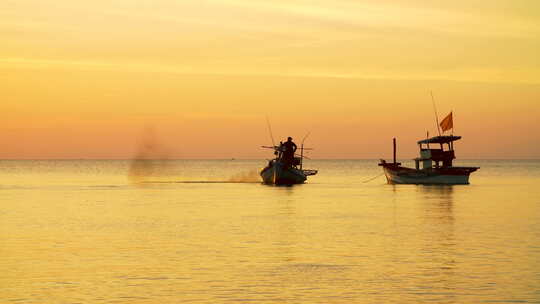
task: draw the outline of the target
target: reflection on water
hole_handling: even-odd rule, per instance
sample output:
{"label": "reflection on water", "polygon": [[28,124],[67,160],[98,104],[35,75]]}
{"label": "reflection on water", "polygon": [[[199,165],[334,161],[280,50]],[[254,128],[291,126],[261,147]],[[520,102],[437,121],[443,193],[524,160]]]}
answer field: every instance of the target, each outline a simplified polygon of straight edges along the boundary
{"label": "reflection on water", "polygon": [[453,206],[453,195],[455,187],[465,187],[461,185],[421,185],[417,187],[417,191],[420,193],[419,200],[426,209],[426,218],[428,219],[437,218],[439,224],[453,223],[453,214],[452,210]]}
{"label": "reflection on water", "polygon": [[[431,260],[432,264],[422,269],[425,273],[424,280],[418,285],[429,286],[437,285],[440,289],[454,292],[459,289],[459,284],[456,277],[456,262],[457,258],[456,245],[456,241],[454,237],[454,232],[453,195],[455,186],[427,185],[429,186],[419,186],[417,189],[420,195],[418,202],[421,202],[424,212],[423,218],[427,227],[426,233],[421,251],[425,258]],[[447,300],[450,303],[458,302],[452,293]],[[437,276],[438,280],[433,282],[428,278],[431,276]]]}
{"label": "reflection on water", "polygon": [[[296,260],[296,252],[295,250],[297,246],[299,238],[297,228],[297,221],[296,207],[293,199],[287,198],[282,198],[276,202],[277,211],[275,216],[281,218],[277,222],[276,233],[274,242],[279,246],[278,253],[281,257],[281,260],[285,262],[292,262]],[[283,192],[287,195],[292,195],[293,187],[279,187],[284,188]]]}
{"label": "reflection on water", "polygon": [[0,266],[2,270],[0,303],[221,303],[225,302],[332,303],[484,303],[539,302],[540,236],[540,192],[536,186],[540,180],[539,162],[472,162],[483,168],[471,180],[471,186],[437,186],[387,185],[383,178],[366,183],[361,182],[380,173],[375,161],[312,161],[321,173],[304,184],[291,187],[267,187],[259,183],[218,182],[259,167],[262,161],[168,161],[160,179],[142,187],[132,184],[126,177],[131,163],[127,161],[0,161]]}

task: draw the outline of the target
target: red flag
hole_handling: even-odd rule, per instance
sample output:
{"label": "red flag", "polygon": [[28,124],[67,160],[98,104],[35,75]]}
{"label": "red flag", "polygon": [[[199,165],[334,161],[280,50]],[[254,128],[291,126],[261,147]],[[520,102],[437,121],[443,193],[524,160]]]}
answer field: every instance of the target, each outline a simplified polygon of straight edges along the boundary
{"label": "red flag", "polygon": [[443,132],[448,130],[453,129],[453,121],[452,112],[451,112],[440,122],[440,126]]}

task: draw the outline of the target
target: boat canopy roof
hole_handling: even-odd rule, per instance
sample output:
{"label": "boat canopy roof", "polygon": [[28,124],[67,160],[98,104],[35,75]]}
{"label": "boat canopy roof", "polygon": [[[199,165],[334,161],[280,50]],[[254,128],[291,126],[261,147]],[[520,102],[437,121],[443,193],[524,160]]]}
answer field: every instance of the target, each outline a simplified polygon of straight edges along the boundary
{"label": "boat canopy roof", "polygon": [[437,136],[430,138],[418,141],[418,144],[428,144],[435,143],[442,144],[452,142],[461,139],[461,136],[456,136],[450,135],[452,136]]}

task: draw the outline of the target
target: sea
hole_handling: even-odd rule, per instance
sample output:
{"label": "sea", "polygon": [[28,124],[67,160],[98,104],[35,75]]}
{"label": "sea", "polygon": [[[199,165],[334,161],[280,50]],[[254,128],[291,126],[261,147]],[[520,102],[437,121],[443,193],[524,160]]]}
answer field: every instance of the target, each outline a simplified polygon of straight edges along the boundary
{"label": "sea", "polygon": [[540,160],[458,160],[455,165],[482,167],[470,177],[471,184],[451,186],[388,185],[376,160],[307,160],[304,168],[320,170],[304,184],[291,186],[262,185],[258,173],[267,160],[0,160],[0,303],[540,303]]}

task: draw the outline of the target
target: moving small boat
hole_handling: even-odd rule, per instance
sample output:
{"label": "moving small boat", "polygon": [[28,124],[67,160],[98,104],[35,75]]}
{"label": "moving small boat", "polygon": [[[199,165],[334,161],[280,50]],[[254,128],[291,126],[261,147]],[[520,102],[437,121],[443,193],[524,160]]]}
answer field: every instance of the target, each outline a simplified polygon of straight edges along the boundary
{"label": "moving small boat", "polygon": [[[479,169],[479,167],[457,167],[452,164],[455,155],[453,147],[453,142],[462,138],[460,136],[448,135],[446,136],[438,136],[418,141],[420,152],[420,157],[414,159],[416,168],[414,169],[401,166],[401,163],[396,162],[396,141],[394,137],[393,141],[394,153],[392,164],[382,159],[379,165],[383,167],[384,173],[389,184],[442,184],[446,185],[461,184],[469,184],[469,175]],[[436,149],[429,146],[432,145],[438,145]],[[443,149],[446,144],[447,150]]]}
{"label": "moving small boat", "polygon": [[260,171],[260,177],[261,175],[264,184],[285,185],[300,184],[305,182],[308,176],[317,174],[318,170],[308,170],[302,168],[304,156],[303,151],[309,148],[304,148],[302,143],[301,149],[300,147],[301,153],[298,157],[295,156],[292,161],[288,161],[284,158],[283,145],[270,147],[266,146],[261,146],[264,148],[274,149],[274,154],[276,157],[268,162],[267,166]]}

